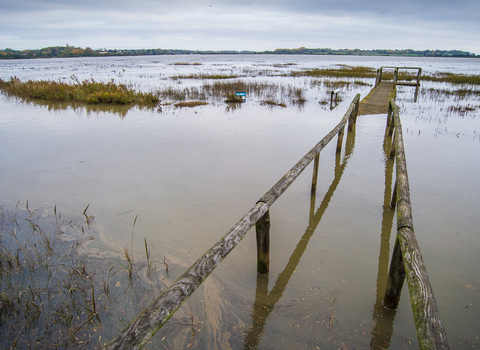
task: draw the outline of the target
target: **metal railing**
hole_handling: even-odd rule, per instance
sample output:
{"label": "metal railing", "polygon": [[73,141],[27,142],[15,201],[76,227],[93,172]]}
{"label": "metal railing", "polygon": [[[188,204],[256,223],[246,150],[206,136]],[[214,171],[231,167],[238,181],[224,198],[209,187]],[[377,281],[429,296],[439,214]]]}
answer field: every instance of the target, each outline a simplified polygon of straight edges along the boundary
{"label": "metal railing", "polygon": [[399,303],[402,287],[406,276],[410,294],[410,298],[420,349],[449,349],[446,333],[440,319],[437,306],[419,247],[414,233],[407,168],[403,141],[402,128],[399,113],[399,108],[392,98],[389,102],[389,110],[387,118],[386,135],[390,136],[394,134],[390,157],[395,157],[396,169],[396,180],[392,197],[391,207],[397,209],[397,236],[391,261],[384,301],[384,306],[390,309],[396,309]]}
{"label": "metal railing", "polygon": [[154,300],[152,304],[138,315],[130,324],[105,345],[104,349],[139,349],[143,347],[180,307],[200,285],[238,244],[252,227],[256,224],[257,246],[257,271],[262,274],[269,272],[269,208],[286,190],[312,161],[314,161],[314,169],[312,181],[312,194],[316,191],[319,157],[320,153],[333,138],[338,135],[336,152],[340,153],[341,149],[345,127],[348,121],[348,130],[352,130],[356,121],[361,94],[357,94],[339,124],[334,128],[273,186],[255,205],[248,213],[233,226],[227,234],[223,237],[178,278],[167,290]]}

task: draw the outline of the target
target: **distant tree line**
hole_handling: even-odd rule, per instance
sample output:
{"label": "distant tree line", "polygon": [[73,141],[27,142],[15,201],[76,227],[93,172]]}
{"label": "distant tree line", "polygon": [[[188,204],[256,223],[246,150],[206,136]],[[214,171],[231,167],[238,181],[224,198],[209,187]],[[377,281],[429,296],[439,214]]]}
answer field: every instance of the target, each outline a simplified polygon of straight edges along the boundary
{"label": "distant tree line", "polygon": [[209,50],[205,51],[174,49],[100,49],[83,48],[66,45],[68,46],[58,46],[27,50],[14,50],[9,48],[0,50],[0,59],[20,59],[43,58],[84,57],[119,56],[160,55],[201,54],[300,54],[323,55],[349,55],[392,56],[438,57],[478,57],[473,53],[458,50],[414,50],[410,49],[398,50],[387,50],[383,49],[375,50],[345,49],[317,48],[313,49],[302,47],[294,49],[277,49],[273,51],[241,51],[227,50],[219,51]]}
{"label": "distant tree line", "polygon": [[366,55],[375,56],[373,55],[382,56],[403,56],[426,57],[477,57],[474,53],[467,52],[459,50],[430,50],[396,49],[392,50],[382,49],[371,50],[351,49],[342,49],[320,48],[313,49],[302,47],[295,49],[277,49],[274,51],[264,53],[285,54],[303,54],[326,55]]}

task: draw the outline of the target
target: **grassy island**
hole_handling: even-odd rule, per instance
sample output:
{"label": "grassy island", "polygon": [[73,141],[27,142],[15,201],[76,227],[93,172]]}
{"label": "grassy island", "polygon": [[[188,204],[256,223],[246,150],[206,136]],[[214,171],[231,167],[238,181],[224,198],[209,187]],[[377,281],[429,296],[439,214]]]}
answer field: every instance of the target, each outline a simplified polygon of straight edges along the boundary
{"label": "grassy island", "polygon": [[96,82],[92,79],[81,82],[74,78],[75,83],[71,84],[63,82],[53,81],[38,81],[30,80],[23,82],[15,76],[6,81],[0,79],[0,89],[10,95],[26,99],[36,99],[48,101],[63,102],[81,102],[89,104],[106,104],[125,105],[129,104],[148,105],[157,104],[159,101],[159,97],[151,93],[138,92],[122,84],[117,84],[112,81],[106,83],[100,82]]}

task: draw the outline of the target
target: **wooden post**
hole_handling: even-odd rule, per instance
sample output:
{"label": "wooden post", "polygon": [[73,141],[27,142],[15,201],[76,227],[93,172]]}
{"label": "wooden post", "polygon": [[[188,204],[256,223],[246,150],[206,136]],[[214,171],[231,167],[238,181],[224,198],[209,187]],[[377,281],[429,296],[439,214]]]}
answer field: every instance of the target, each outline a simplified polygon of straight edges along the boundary
{"label": "wooden post", "polygon": [[415,89],[414,98],[414,102],[416,103],[418,98],[419,86],[418,84]]}
{"label": "wooden post", "polygon": [[377,71],[377,75],[376,79],[375,86],[376,87],[380,84],[382,79],[382,75],[383,67],[380,67]]}
{"label": "wooden post", "polygon": [[353,131],[356,121],[358,115],[359,103],[361,102],[357,101],[356,100],[355,106],[349,117],[348,126],[348,131]]}
{"label": "wooden post", "polygon": [[261,274],[267,274],[269,271],[269,248],[270,244],[269,233],[270,226],[269,209],[256,224],[256,230],[257,252],[257,272]]}
{"label": "wooden post", "polygon": [[405,277],[405,272],[402,254],[402,251],[400,245],[399,238],[397,237],[392,257],[384,300],[384,306],[390,309],[397,309],[400,300],[401,292],[404,283]]}
{"label": "wooden post", "polygon": [[397,183],[395,180],[395,184],[393,189],[391,201],[390,208],[394,209],[396,206],[396,200],[397,196],[396,195]]}
{"label": "wooden post", "polygon": [[397,84],[398,76],[398,68],[395,68],[394,73],[394,82],[393,89],[395,89]]}
{"label": "wooden post", "polygon": [[393,135],[392,139],[393,137],[393,139],[390,151],[389,157],[392,158],[395,156],[395,138],[394,136],[396,135]]}
{"label": "wooden post", "polygon": [[318,177],[319,161],[320,154],[317,154],[315,158],[314,159],[314,165],[312,181],[311,193],[313,194],[316,193],[317,181]]}
{"label": "wooden post", "polygon": [[339,153],[341,152],[342,144],[343,143],[344,127],[343,127],[339,130],[338,134],[338,138],[336,152]]}
{"label": "wooden post", "polygon": [[422,68],[418,68],[417,79],[417,86],[421,85],[420,84],[420,79],[422,71]]}

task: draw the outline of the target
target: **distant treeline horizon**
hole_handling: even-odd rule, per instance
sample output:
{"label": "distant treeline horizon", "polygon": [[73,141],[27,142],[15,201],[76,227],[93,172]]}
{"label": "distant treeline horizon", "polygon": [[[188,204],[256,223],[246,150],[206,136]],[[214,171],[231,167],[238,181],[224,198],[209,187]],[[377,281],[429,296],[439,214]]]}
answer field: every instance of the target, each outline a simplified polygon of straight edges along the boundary
{"label": "distant treeline horizon", "polygon": [[297,54],[320,55],[355,55],[378,56],[399,56],[422,57],[479,57],[474,53],[458,50],[424,50],[402,49],[379,49],[369,50],[353,49],[309,48],[302,47],[294,49],[277,49],[273,51],[249,51],[221,50],[217,51],[213,50],[195,50],[173,49],[99,49],[84,48],[71,46],[67,44],[66,46],[56,46],[39,49],[15,50],[8,48],[4,49],[0,49],[0,59],[21,59],[44,58],[85,57],[118,56],[162,55],[208,54]]}

